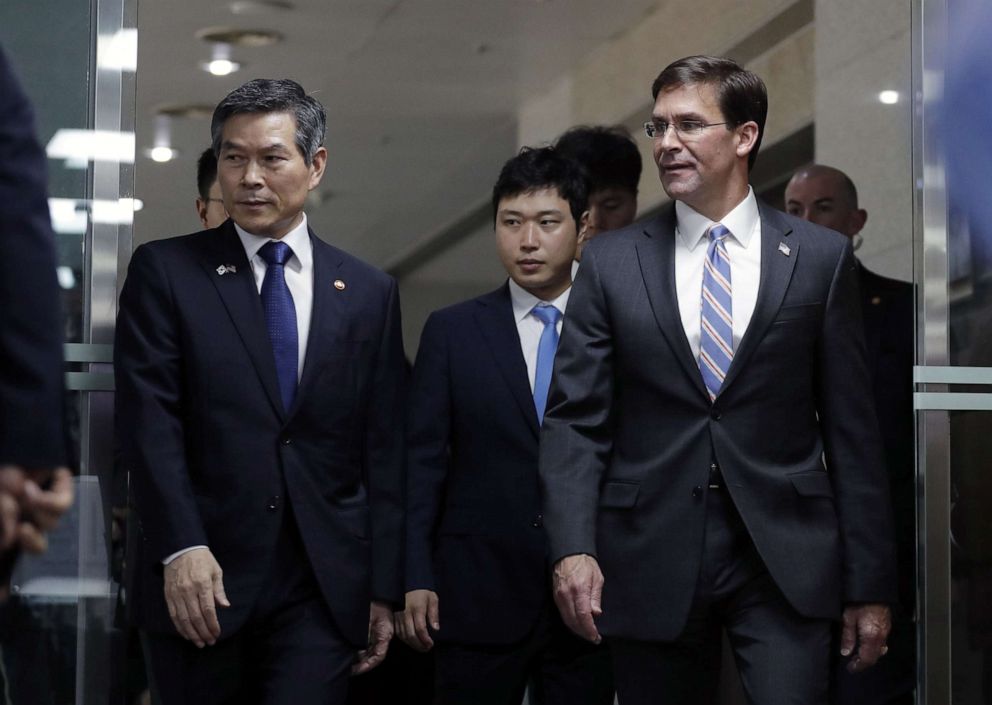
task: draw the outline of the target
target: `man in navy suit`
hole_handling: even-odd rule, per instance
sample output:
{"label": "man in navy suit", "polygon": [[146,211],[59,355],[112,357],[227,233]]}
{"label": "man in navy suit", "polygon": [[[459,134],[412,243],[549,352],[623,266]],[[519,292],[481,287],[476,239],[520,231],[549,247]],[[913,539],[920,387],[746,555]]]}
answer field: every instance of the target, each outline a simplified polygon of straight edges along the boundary
{"label": "man in navy suit", "polygon": [[162,703],[343,703],[349,671],[364,672],[382,660],[392,633],[392,606],[402,601],[404,370],[397,291],[394,280],[314,236],[303,211],[306,195],[321,181],[326,161],[324,108],[292,80],[258,80],[248,82],[224,98],[213,113],[212,138],[228,222],[215,229],[144,245],[135,251],[121,298],[116,345],[118,431],[124,465],[130,471],[140,531],[129,595],[137,622],[145,631],[153,689]]}
{"label": "man in navy suit", "polygon": [[884,653],[895,589],[894,547],[883,454],[871,399],[851,245],[844,237],[758,203],[747,180],[766,123],[767,97],[762,79],[726,59],[698,56],[675,61],[653,83],[654,108],[646,129],[665,192],[674,200],[655,217],[590,243],[583,256],[559,350],[540,446],[540,476],[554,571],[555,597],[566,623],[590,641],[608,637],[621,704],[703,702],[715,637],[726,627],[750,703],[824,705],[827,699],[831,622],[844,616],[842,647],[852,669],[864,669]]}
{"label": "man in navy suit", "polygon": [[[885,277],[873,272],[856,259],[861,311],[865,332],[868,366],[892,495],[897,543],[899,604],[894,610],[893,630],[889,640],[890,652],[878,666],[862,673],[851,673],[840,659],[833,667],[832,701],[838,705],[910,705],[915,687],[916,637],[912,614],[915,603],[916,561],[914,422],[912,399],[914,320],[913,288],[910,283]],[[843,171],[815,163],[794,173],[785,191],[786,211],[790,214],[841,233],[856,243],[868,217],[867,211],[859,206],[856,185]]]}
{"label": "man in navy suit", "polygon": [[492,194],[498,255],[511,278],[498,290],[433,313],[425,325],[413,373],[409,411],[406,609],[397,616],[398,634],[415,649],[436,649],[436,695],[443,705],[519,705],[529,683],[532,702],[565,705],[612,704],[613,691],[606,652],[568,633],[550,602],[547,545],[540,508],[537,474],[538,438],[562,316],[567,315],[573,258],[587,224],[587,183],[580,167],[551,148],[525,149],[504,166]]}
{"label": "man in navy suit", "polygon": [[55,269],[56,254],[47,201],[47,177],[44,152],[34,134],[34,113],[4,53],[0,49],[0,601],[6,598],[8,580],[19,551],[41,552],[48,545],[44,532],[52,528],[73,501],[72,477],[67,465],[67,440],[64,425],[61,318]]}

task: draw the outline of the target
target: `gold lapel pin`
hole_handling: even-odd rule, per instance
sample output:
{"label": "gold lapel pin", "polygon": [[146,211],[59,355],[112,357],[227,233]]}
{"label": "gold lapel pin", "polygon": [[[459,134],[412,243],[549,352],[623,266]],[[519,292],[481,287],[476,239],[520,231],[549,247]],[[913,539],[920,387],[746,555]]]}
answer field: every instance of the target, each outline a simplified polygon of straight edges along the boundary
{"label": "gold lapel pin", "polygon": [[347,287],[344,281],[340,279],[336,279],[333,283],[333,285],[338,291],[342,291]]}

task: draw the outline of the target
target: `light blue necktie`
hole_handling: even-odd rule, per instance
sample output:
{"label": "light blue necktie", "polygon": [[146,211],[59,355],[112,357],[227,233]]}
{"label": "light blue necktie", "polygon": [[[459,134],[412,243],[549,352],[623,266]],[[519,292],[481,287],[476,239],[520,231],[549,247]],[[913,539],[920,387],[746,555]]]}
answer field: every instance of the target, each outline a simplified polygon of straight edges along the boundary
{"label": "light blue necktie", "polygon": [[541,303],[534,307],[531,312],[535,316],[545,325],[541,335],[538,346],[534,387],[533,396],[539,424],[543,423],[553,368],[559,337],[556,325],[563,315],[555,306]]}
{"label": "light blue necktie", "polygon": [[286,243],[278,241],[269,241],[259,249],[258,254],[268,264],[260,291],[269,339],[273,350],[284,411],[288,412],[294,400],[298,382],[298,371],[299,353],[296,311],[292,295],[286,283],[284,266],[294,253]]}
{"label": "light blue necktie", "polygon": [[699,364],[703,379],[711,400],[715,399],[720,390],[733,357],[732,301],[731,272],[725,241],[730,232],[724,225],[716,224],[709,231],[709,242],[703,274]]}

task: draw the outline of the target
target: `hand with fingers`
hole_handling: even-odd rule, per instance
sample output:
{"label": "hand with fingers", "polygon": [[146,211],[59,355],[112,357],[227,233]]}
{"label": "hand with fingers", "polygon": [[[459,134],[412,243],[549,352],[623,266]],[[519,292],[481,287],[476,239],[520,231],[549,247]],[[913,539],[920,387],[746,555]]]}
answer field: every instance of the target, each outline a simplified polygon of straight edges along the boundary
{"label": "hand with fingers", "polygon": [[598,644],[602,638],[595,624],[595,618],[602,615],[601,600],[604,578],[595,558],[586,554],[578,554],[564,557],[555,564],[553,574],[553,584],[554,598],[565,624],[579,636]]}
{"label": "hand with fingers", "polygon": [[842,656],[851,657],[847,666],[848,671],[854,673],[863,671],[875,664],[879,658],[885,655],[888,650],[886,643],[891,627],[891,610],[886,604],[857,604],[847,606],[844,610],[842,618],[841,649]]}
{"label": "hand with fingers", "polygon": [[394,631],[392,608],[386,602],[373,601],[370,606],[368,648],[357,653],[357,659],[351,670],[352,675],[359,675],[370,671],[382,663],[387,653]]}
{"label": "hand with fingers", "polygon": [[199,648],[215,644],[221,633],[216,607],[230,607],[224,589],[221,568],[208,548],[197,548],[182,554],[164,567],[165,578],[164,583],[165,597],[171,619],[180,635],[191,641]]}
{"label": "hand with fingers", "polygon": [[46,533],[54,529],[62,515],[70,508],[74,500],[74,493],[72,473],[66,468],[58,468],[54,470],[27,470],[17,466],[2,466],[0,470],[0,541],[0,552],[21,549],[33,553],[41,553],[47,549]]}
{"label": "hand with fingers", "polygon": [[440,629],[437,592],[420,588],[406,593],[404,610],[396,613],[395,620],[397,634],[402,641],[412,648],[420,652],[427,652],[433,647],[434,643],[427,626],[436,631]]}

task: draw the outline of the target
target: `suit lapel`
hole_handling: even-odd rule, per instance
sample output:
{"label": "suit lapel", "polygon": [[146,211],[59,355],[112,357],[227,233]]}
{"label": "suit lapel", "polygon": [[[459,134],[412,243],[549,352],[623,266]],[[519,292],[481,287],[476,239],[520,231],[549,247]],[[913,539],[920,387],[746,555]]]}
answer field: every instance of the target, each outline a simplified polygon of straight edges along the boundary
{"label": "suit lapel", "polygon": [[[761,257],[759,286],[756,306],[739,347],[735,353],[726,377],[721,387],[721,395],[730,386],[748,360],[777,314],[789,285],[796,262],[800,255],[798,241],[787,239],[792,230],[785,221],[777,216],[777,212],[759,201],[758,205],[761,222]],[[778,248],[783,243],[787,244],[788,254]]]}
{"label": "suit lapel", "polygon": [[[201,262],[207,275],[215,286],[240,336],[272,406],[280,416],[284,415],[271,345],[268,338],[263,309],[252,269],[243,246],[232,223],[229,219],[217,229],[216,235]],[[226,267],[226,271],[221,275],[220,270]]]}
{"label": "suit lapel", "polygon": [[674,202],[664,207],[658,217],[647,225],[644,232],[646,237],[637,242],[637,254],[643,280],[657,324],[684,370],[702,395],[708,397],[697,363],[692,354],[679,312],[675,276],[675,232],[676,228]]}
{"label": "suit lapel", "polygon": [[874,377],[876,370],[876,363],[880,355],[881,341],[881,332],[883,327],[884,311],[888,303],[885,297],[877,293],[872,285],[869,274],[860,261],[856,261],[862,312],[869,368]]}
{"label": "suit lapel", "polygon": [[536,410],[528,379],[528,373],[521,349],[519,334],[514,317],[508,283],[499,289],[477,300],[479,305],[475,313],[475,318],[490,351],[495,359],[496,365],[509,388],[535,437],[539,436],[539,427]]}
{"label": "suit lapel", "polygon": [[[299,407],[308,390],[313,388],[328,358],[327,352],[332,349],[340,337],[339,333],[346,319],[355,287],[349,287],[341,272],[343,261],[339,251],[323,242],[310,231],[313,254],[313,301],[307,346],[301,378],[293,406],[288,416],[293,415]],[[340,289],[335,287],[336,280],[344,283],[344,288]]]}

